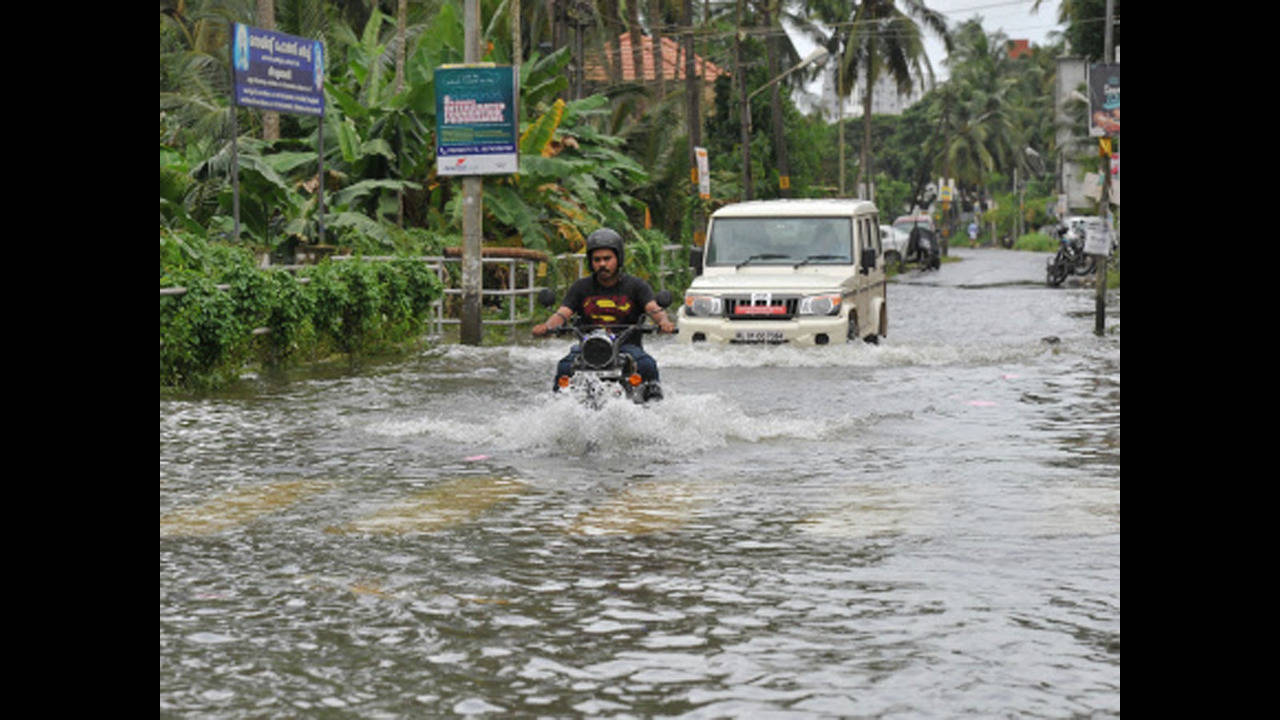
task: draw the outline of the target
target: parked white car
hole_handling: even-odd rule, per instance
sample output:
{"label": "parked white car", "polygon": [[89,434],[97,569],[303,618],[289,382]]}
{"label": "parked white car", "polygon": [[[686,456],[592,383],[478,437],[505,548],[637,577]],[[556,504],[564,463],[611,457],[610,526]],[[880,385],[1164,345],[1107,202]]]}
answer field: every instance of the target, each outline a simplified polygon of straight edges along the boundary
{"label": "parked white car", "polygon": [[900,264],[906,255],[909,234],[905,231],[890,225],[880,225],[881,244],[884,256],[885,265]]}
{"label": "parked white car", "polygon": [[887,333],[886,285],[876,205],[868,201],[841,199],[789,199],[738,203],[720,208],[710,217],[705,247],[694,251],[691,262],[698,274],[686,292],[678,314],[679,340],[691,343],[787,343],[810,346],[861,340],[874,343]]}

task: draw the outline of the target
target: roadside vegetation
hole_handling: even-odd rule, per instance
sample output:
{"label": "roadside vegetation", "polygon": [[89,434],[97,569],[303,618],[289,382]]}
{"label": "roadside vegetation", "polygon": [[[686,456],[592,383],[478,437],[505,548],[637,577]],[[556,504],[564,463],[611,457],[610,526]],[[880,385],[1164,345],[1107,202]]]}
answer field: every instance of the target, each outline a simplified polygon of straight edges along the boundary
{"label": "roadside vegetation", "polygon": [[[624,30],[661,37],[689,24],[698,28],[697,53],[729,71],[715,82],[699,140],[710,157],[711,198],[700,199],[691,183],[684,78],[645,83],[624,80],[617,52],[604,69],[607,79],[577,96],[570,84],[574,50],[551,29],[566,19],[548,14],[550,3],[520,3],[520,174],[484,180],[484,245],[560,254],[580,252],[587,234],[601,226],[615,227],[628,240],[627,270],[680,293],[691,279],[681,251],[662,258],[664,246],[688,247],[701,220],[719,205],[751,198],[836,196],[854,194],[858,178],[873,177],[884,220],[933,202],[925,187],[940,175],[957,179],[957,199],[935,217],[952,239],[970,216],[981,216],[986,242],[1044,224],[1058,156],[1050,109],[1057,45],[1033,49],[1027,58],[1010,59],[1004,38],[971,21],[949,29],[918,2],[619,2],[581,3],[584,52],[596,56]],[[219,387],[249,368],[280,368],[335,356],[364,357],[420,343],[427,306],[444,295],[437,279],[417,258],[461,246],[461,184],[436,175],[434,67],[463,61],[462,0],[270,2],[276,31],[324,40],[327,54],[324,120],[233,107],[228,69],[228,23],[262,26],[255,0],[160,0],[160,287],[187,289],[160,299],[161,387]],[[927,33],[944,37],[950,48],[949,78],[900,115],[845,118],[845,165],[839,163],[839,128],[827,112],[800,113],[791,94],[818,71],[817,66],[790,75],[751,103],[750,187],[742,170],[739,76],[749,91],[764,86],[801,59],[780,28],[784,17],[839,59],[847,74],[842,94],[856,93],[869,72],[890,72],[900,88],[922,87],[932,73],[917,41]],[[482,0],[484,61],[514,64],[511,3]],[[233,238],[232,140],[238,163],[240,234]],[[284,270],[302,251],[328,259],[296,271]],[[324,214],[320,213],[317,149],[324,135]],[[870,33],[869,11],[891,32]],[[510,299],[483,312],[505,318]],[[1088,14],[1066,20],[1073,29],[1092,22]],[[546,283],[568,282],[552,268]],[[1073,118],[1084,132],[1084,103]],[[739,25],[763,30],[738,36]],[[1011,208],[1024,208],[1020,226]]]}

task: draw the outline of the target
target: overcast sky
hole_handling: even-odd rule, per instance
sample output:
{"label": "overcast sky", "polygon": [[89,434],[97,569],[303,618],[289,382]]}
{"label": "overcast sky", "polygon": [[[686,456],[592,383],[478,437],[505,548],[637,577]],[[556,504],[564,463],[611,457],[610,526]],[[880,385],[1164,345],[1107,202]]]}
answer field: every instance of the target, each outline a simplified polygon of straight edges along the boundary
{"label": "overcast sky", "polygon": [[[1042,0],[1041,7],[1033,14],[1031,10],[1034,0],[925,0],[926,7],[943,13],[952,28],[969,19],[979,17],[985,30],[990,34],[1000,30],[1010,39],[1028,39],[1032,44],[1045,45],[1048,33],[1064,29],[1056,23],[1060,0]],[[926,30],[925,35],[927,52],[936,77],[940,82],[947,77],[947,71],[943,64],[946,54],[942,42]],[[791,38],[802,58],[815,46],[798,32],[791,32]]]}
{"label": "overcast sky", "polygon": [[[1039,9],[1033,15],[1031,8],[1034,0],[925,0],[927,7],[943,13],[951,29],[965,21],[977,17],[988,34],[1003,32],[1010,40],[1025,39],[1035,45],[1043,45],[1048,42],[1049,33],[1062,31],[1062,27],[1056,22],[1060,0],[1043,0]],[[933,34],[925,31],[926,50],[937,82],[945,81],[949,73],[943,62],[947,58],[944,46]],[[817,79],[806,86],[807,95],[795,98],[802,112],[810,112],[820,100],[824,79]],[[800,57],[806,57],[816,46],[800,32],[790,30],[789,34]],[[856,112],[857,99],[852,97],[846,100],[846,111]],[[831,84],[835,81],[827,77],[825,82]]]}
{"label": "overcast sky", "polygon": [[[949,26],[953,28],[960,23],[978,16],[988,34],[1001,31],[1010,39],[1025,39],[1036,45],[1044,45],[1048,40],[1047,35],[1051,32],[1064,30],[1057,22],[1060,0],[1042,0],[1038,10],[1032,14],[1033,0],[925,0],[926,6],[945,15]],[[934,72],[940,82],[947,77],[947,71],[943,64],[946,54],[943,45],[933,34],[926,32],[926,46]]]}

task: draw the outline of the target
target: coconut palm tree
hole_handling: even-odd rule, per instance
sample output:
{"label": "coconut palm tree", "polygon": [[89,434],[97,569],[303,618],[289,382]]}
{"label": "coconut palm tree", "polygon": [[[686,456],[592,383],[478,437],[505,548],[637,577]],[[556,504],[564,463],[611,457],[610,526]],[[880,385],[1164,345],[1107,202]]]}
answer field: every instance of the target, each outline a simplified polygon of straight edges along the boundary
{"label": "coconut palm tree", "polygon": [[1028,164],[1022,148],[1027,147],[1026,133],[1017,121],[1014,98],[1017,81],[1003,34],[987,35],[978,19],[961,24],[954,35],[954,48],[946,63],[952,70],[949,82],[957,98],[947,123],[942,162],[948,177],[955,177],[962,184],[974,189],[984,185],[986,177],[996,170],[1025,170]]}
{"label": "coconut palm tree", "polygon": [[[863,183],[871,177],[871,116],[872,94],[877,81],[886,74],[893,79],[900,94],[909,94],[917,84],[933,83],[933,71],[924,48],[924,29],[941,37],[948,53],[952,50],[952,39],[942,14],[927,7],[922,0],[862,0],[854,9],[852,16],[822,18],[839,29],[845,40],[841,54],[837,59],[841,80],[837,88],[837,96],[842,99],[850,95],[859,80],[863,86],[863,120],[864,134],[858,178]],[[814,2],[815,9],[838,10],[848,7],[846,2]]]}

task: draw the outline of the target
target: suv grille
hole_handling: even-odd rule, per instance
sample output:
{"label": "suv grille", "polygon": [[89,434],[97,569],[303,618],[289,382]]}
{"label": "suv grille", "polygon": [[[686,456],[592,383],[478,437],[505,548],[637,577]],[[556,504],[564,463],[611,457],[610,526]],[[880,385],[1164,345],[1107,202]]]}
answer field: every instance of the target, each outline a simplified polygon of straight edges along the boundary
{"label": "suv grille", "polygon": [[744,296],[728,296],[724,298],[724,313],[726,318],[730,320],[788,320],[794,318],[798,311],[799,296],[772,296],[767,304],[761,300],[753,301],[750,295]]}

